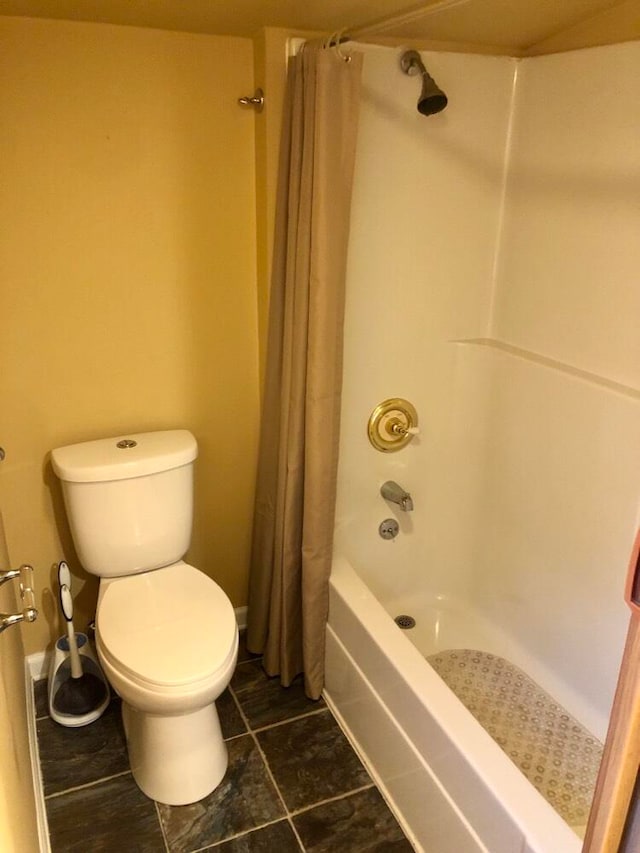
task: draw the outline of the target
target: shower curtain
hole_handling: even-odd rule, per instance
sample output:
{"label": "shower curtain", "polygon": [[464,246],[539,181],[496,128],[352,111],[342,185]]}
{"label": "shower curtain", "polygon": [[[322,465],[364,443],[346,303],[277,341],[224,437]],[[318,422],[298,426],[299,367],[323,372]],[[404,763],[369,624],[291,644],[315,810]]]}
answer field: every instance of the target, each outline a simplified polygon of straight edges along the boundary
{"label": "shower curtain", "polygon": [[304,672],[306,694],[319,699],[324,679],[324,636],[328,607],[328,580],[331,562],[339,431],[345,275],[362,63],[360,53],[346,57],[335,49],[308,42],[289,65],[281,144],[269,321],[268,346],[250,577],[247,644],[251,652],[262,653],[265,670],[288,687],[297,674]]}

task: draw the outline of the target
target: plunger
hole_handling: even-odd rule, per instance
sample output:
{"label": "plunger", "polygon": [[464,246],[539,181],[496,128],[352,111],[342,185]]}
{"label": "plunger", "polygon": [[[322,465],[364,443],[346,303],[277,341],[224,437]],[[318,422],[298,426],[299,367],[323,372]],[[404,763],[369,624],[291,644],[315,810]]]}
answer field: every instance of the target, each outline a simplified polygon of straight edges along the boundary
{"label": "plunger", "polygon": [[70,574],[66,563],[61,563],[59,567],[60,593],[60,602],[62,613],[66,621],[69,650],[70,673],[67,668],[66,673],[70,675],[60,685],[53,699],[53,708],[61,714],[80,716],[89,713],[99,707],[106,698],[107,687],[101,679],[92,673],[83,671],[81,658],[78,648],[73,623],[73,602],[69,586],[65,581],[70,581]]}

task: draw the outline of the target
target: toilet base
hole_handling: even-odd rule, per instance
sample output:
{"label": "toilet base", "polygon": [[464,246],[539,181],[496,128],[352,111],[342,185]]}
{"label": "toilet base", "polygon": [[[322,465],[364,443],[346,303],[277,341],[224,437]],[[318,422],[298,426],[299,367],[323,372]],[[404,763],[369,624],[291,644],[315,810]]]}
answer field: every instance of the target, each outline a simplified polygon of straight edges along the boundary
{"label": "toilet base", "polygon": [[199,801],[212,792],[223,779],[228,763],[228,752],[222,736],[217,710],[213,702],[201,709],[184,715],[170,716],[157,716],[136,710],[123,701],[122,712],[131,769],[134,779],[143,793],[152,799],[168,805],[185,805]]}

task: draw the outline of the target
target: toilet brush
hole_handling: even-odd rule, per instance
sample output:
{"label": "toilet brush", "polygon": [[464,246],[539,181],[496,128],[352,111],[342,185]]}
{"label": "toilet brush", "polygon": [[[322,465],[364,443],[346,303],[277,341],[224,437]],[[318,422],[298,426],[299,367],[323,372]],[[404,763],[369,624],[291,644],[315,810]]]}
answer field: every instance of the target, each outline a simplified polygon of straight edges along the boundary
{"label": "toilet brush", "polygon": [[65,581],[70,582],[70,574],[66,563],[60,563],[58,574],[60,585],[60,602],[62,613],[66,622],[70,669],[65,668],[65,678],[58,688],[53,699],[53,706],[60,714],[75,715],[84,715],[99,707],[106,697],[107,688],[104,682],[91,672],[84,672],[73,625],[73,603],[69,585]]}

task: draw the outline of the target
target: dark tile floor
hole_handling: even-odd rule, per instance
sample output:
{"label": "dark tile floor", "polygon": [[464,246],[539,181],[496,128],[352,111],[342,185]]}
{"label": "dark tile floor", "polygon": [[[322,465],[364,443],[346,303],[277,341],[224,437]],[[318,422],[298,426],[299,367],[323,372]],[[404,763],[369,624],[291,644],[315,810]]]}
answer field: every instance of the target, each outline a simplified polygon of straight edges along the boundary
{"label": "dark tile floor", "polygon": [[101,719],[82,729],[61,728],[48,715],[45,680],[34,685],[41,771],[53,853],[122,853],[192,853],[197,850],[224,853],[345,853],[407,853],[413,849],[325,704],[308,701],[299,682],[284,690],[276,679],[267,678],[258,660],[243,650],[230,687],[217,702],[221,724],[229,752],[229,767],[223,782],[209,797],[192,805],[176,807],[152,802],[139,791],[129,771],[118,698],[114,700]]}

